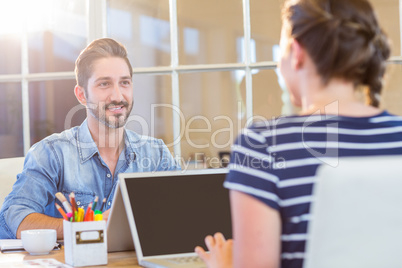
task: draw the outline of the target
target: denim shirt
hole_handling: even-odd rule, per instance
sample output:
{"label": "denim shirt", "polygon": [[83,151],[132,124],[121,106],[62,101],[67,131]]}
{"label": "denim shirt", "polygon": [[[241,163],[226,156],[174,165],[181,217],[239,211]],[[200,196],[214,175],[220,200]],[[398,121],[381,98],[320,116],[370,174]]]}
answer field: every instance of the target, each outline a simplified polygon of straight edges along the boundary
{"label": "denim shirt", "polygon": [[24,218],[28,215],[35,212],[58,218],[63,217],[55,207],[55,202],[62,206],[55,196],[56,192],[61,192],[69,201],[69,193],[74,192],[76,197],[77,205],[86,207],[90,202],[94,201],[95,196],[99,197],[97,209],[101,207],[102,199],[108,199],[103,211],[110,208],[118,178],[118,173],[175,170],[180,168],[162,140],[140,135],[126,129],[124,134],[125,148],[120,155],[116,166],[115,173],[111,174],[110,170],[101,157],[98,148],[93,140],[88,128],[86,119],[80,126],[65,131],[59,134],[54,134],[33,145],[26,156],[23,171],[17,175],[17,180],[13,187],[12,192],[6,197],[0,212],[0,239],[16,238],[17,229]]}

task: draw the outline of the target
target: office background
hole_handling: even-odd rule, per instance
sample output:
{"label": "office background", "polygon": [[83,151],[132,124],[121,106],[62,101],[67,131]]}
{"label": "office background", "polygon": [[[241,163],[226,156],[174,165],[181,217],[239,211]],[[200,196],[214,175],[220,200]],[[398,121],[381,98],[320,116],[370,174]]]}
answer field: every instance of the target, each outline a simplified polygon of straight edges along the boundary
{"label": "office background", "polygon": [[[290,103],[285,86],[275,70],[281,26],[280,13],[281,0],[48,0],[0,0],[0,158],[24,156],[30,146],[49,135],[80,124],[85,117],[85,109],[79,105],[73,93],[75,84],[74,73],[74,62],[81,50],[92,40],[103,37],[112,37],[126,45],[133,68],[134,108],[127,127],[142,134],[163,139],[173,154],[184,160],[206,158],[207,162],[223,151],[228,151],[237,133],[251,121],[269,119],[275,116],[291,114],[298,111]],[[393,113],[402,115],[401,20],[402,4],[397,0],[372,0],[380,21],[392,41],[392,57],[388,62],[381,107]]]}

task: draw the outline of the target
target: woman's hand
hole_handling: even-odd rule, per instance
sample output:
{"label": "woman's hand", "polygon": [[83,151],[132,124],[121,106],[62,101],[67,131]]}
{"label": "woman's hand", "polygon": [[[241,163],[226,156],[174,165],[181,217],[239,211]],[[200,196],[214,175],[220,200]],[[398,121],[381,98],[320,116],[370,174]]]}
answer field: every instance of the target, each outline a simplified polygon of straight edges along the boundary
{"label": "woman's hand", "polygon": [[209,253],[205,251],[202,247],[198,246],[195,249],[195,251],[202,260],[207,264],[208,268],[232,268],[232,254],[233,240],[231,239],[226,240],[222,233],[217,232],[214,236],[209,235],[205,239],[205,243],[209,251]]}

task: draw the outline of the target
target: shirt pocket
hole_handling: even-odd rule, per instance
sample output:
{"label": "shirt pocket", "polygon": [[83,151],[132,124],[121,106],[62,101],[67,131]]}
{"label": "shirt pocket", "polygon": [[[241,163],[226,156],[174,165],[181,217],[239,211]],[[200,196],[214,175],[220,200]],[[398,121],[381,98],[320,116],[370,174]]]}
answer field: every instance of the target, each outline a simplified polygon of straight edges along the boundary
{"label": "shirt pocket", "polygon": [[71,192],[74,192],[75,196],[75,200],[77,205],[77,207],[82,207],[87,208],[87,207],[90,203],[94,201],[95,197],[95,193],[87,191],[77,191],[71,190],[73,191],[63,191],[64,196],[66,197],[68,201],[70,201],[69,196]]}

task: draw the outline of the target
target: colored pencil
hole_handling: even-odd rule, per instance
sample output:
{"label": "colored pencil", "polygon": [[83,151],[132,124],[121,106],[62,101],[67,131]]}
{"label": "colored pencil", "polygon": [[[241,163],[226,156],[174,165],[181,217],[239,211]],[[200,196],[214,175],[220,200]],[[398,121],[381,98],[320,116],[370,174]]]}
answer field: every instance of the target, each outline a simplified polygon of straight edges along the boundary
{"label": "colored pencil", "polygon": [[73,221],[75,221],[75,212],[77,211],[77,207],[76,203],[75,196],[74,192],[71,192],[69,196],[70,198],[70,202],[72,206],[72,209]]}
{"label": "colored pencil", "polygon": [[92,210],[96,210],[97,203],[99,198],[98,197],[97,195],[94,200],[93,207],[92,205]]}
{"label": "colored pencil", "polygon": [[56,193],[56,197],[63,205],[64,209],[65,209],[67,214],[70,213],[72,213],[72,211],[71,207],[69,203],[65,197],[61,192],[57,192],[59,193]]}
{"label": "colored pencil", "polygon": [[66,214],[62,208],[56,203],[55,204],[55,205],[57,209],[60,213],[64,219],[68,221],[69,220]]}
{"label": "colored pencil", "polygon": [[92,206],[93,206],[92,202],[88,205],[87,210],[84,217],[84,221],[89,221],[90,214],[92,210]]}
{"label": "colored pencil", "polygon": [[102,204],[100,211],[103,211],[103,209],[106,203],[106,198],[104,198]]}

